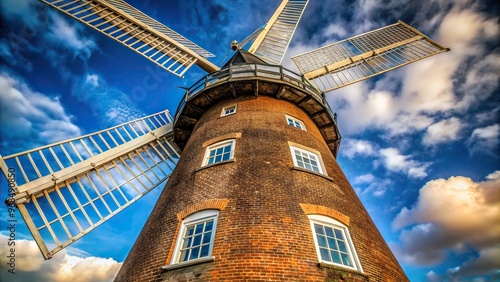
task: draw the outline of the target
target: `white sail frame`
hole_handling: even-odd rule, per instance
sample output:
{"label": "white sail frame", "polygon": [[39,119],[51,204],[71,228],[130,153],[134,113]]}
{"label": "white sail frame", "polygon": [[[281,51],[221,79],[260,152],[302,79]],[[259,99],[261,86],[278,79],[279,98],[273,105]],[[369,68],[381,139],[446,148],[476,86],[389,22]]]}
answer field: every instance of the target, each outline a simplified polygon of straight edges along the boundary
{"label": "white sail frame", "polygon": [[292,57],[293,60],[305,78],[309,79],[314,86],[325,92],[331,91],[369,78],[394,69],[449,50],[433,41],[419,31],[400,20],[398,23],[375,30]]}
{"label": "white sail frame", "polygon": [[160,67],[177,76],[182,77],[189,68],[196,64],[209,73],[219,70],[219,68],[205,58],[215,56],[159,22],[148,16],[121,0],[39,0],[55,9],[56,9],[89,26],[123,45],[146,58]]}
{"label": "white sail frame", "polygon": [[59,142],[5,157],[0,157],[0,168],[6,178],[10,180],[9,175],[15,172],[17,178],[10,182],[13,192],[7,203],[17,207],[33,236],[45,259],[51,258],[54,254],[71,244],[136,201],[150,191],[167,180],[172,172],[179,157],[179,152],[172,140],[172,119],[169,113],[165,111],[91,134]]}

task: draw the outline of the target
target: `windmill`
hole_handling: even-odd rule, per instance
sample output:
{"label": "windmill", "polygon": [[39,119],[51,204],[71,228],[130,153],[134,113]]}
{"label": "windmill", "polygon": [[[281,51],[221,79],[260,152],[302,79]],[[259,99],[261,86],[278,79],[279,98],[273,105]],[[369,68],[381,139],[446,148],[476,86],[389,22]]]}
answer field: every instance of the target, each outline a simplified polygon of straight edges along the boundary
{"label": "windmill", "polygon": [[[209,74],[188,88],[174,116],[167,111],[158,113],[90,134],[3,157],[0,166],[8,181],[14,170],[20,176],[8,183],[11,190],[7,203],[18,208],[46,260],[97,227],[159,185],[169,180],[152,216],[145,227],[118,277],[149,280],[159,276],[178,275],[178,269],[208,262],[220,263],[211,255],[218,252],[217,241],[231,242],[231,237],[223,227],[232,216],[222,213],[243,208],[249,212],[263,200],[258,197],[246,205],[234,206],[237,200],[248,196],[225,188],[243,184],[249,179],[273,182],[272,169],[266,167],[267,163],[275,163],[277,168],[290,168],[280,160],[289,158],[293,169],[277,173],[275,177],[291,179],[290,172],[310,173],[299,177],[294,185],[300,190],[302,180],[328,181],[318,186],[331,188],[332,184],[357,205],[359,201],[340,172],[335,168],[340,136],[335,118],[326,101],[325,93],[448,50],[405,23],[401,22],[310,51],[292,58],[302,74],[297,74],[282,67],[281,62],[308,1],[283,1],[269,21],[240,43],[231,44],[236,54],[221,68],[207,60],[213,55],[174,31],[120,0],[40,0],[46,4],[91,27],[144,57],[167,72],[181,77],[195,64]],[[369,217],[363,218],[363,224],[371,225],[362,232],[356,225],[356,215],[366,213],[361,207],[351,214],[349,204],[340,204],[334,201],[321,203],[303,199],[293,203],[295,209],[301,209],[314,228],[321,225],[325,234],[311,233],[311,249],[320,262],[343,266],[353,271],[353,277],[361,277],[383,271],[365,261],[368,255],[373,256],[362,239],[375,228]],[[235,150],[245,139],[273,143],[278,136],[288,136],[289,127],[303,131],[290,133],[285,154],[267,143],[261,146],[277,158],[263,161],[253,172],[246,171],[245,154],[261,156],[263,152]],[[161,249],[155,259],[145,259],[139,256],[141,246],[153,245],[151,235],[162,227],[171,231],[159,233]],[[238,183],[214,183],[207,170],[228,170],[232,176],[241,174]],[[196,245],[187,236],[190,227],[201,228],[209,243]],[[283,115],[284,128],[272,134],[267,132],[266,126],[276,115]],[[382,243],[379,251],[391,260],[388,264],[399,277],[404,277],[388,248]],[[324,238],[348,245],[345,252],[321,245]],[[347,229],[336,229],[320,224],[327,214]],[[197,218],[184,225],[194,210],[201,212],[218,210],[217,214],[202,214],[209,222]],[[178,216],[165,219],[164,227],[155,226],[159,214]],[[238,126],[248,125],[249,118],[256,127],[251,133]],[[272,203],[269,192],[254,190],[254,194],[265,195],[266,203]],[[139,261],[148,265],[139,272],[132,267]],[[202,186],[193,188],[193,195],[184,195],[191,184]],[[313,138],[321,141],[319,145],[303,145]],[[340,237],[327,237],[328,230],[339,232]],[[262,210],[278,212],[276,205]],[[247,52],[241,48],[252,42]],[[214,226],[219,221],[216,239]],[[311,228],[307,224],[300,232]],[[258,120],[252,113],[262,115]],[[281,219],[292,218],[288,214]]]}

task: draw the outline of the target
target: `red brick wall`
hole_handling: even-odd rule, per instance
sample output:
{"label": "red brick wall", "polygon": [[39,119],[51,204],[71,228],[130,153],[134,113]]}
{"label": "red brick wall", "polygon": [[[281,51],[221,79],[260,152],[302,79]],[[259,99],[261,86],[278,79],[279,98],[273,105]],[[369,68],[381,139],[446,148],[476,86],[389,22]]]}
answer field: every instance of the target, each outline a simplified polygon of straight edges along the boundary
{"label": "red brick wall", "polygon": [[[305,113],[291,103],[273,98],[260,97],[242,97],[220,103],[208,110],[199,122],[185,148],[176,168],[138,239],[117,277],[117,281],[210,281],[341,281],[406,281],[406,277],[347,180],[314,124]],[[177,236],[176,231],[179,223],[177,215],[188,207],[212,199],[227,199],[227,206],[220,211],[213,251],[214,261],[167,271],[160,270],[171,255],[173,243]],[[364,272],[349,271],[338,267],[319,266],[308,215],[314,208],[304,210],[300,204],[347,217],[349,230]],[[241,137],[236,138],[235,161],[200,169],[208,140],[215,140],[224,135],[237,135]],[[329,178],[295,169],[289,147],[289,141],[320,151]],[[285,114],[301,119],[306,125],[307,131],[288,126],[285,119]],[[219,117],[222,107],[238,102],[237,113],[224,117]]]}

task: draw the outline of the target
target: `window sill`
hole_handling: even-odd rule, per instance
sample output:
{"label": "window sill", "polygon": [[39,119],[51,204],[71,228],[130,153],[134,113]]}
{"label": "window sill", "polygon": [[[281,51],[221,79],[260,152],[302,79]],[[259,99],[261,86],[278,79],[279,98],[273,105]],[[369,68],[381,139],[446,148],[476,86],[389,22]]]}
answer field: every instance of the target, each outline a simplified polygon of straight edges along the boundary
{"label": "window sill", "polygon": [[195,265],[209,262],[213,262],[215,258],[212,256],[208,257],[207,257],[189,261],[173,264],[165,266],[162,266],[162,270],[168,271],[184,267]]}
{"label": "window sill", "polygon": [[294,166],[293,169],[296,170],[313,174],[319,176],[323,177],[324,178],[333,182],[334,181],[333,178],[332,178],[327,175],[313,171],[309,170],[296,166]]}
{"label": "window sill", "polygon": [[195,168],[195,172],[201,170],[215,166],[223,164],[230,163],[235,161],[234,157],[233,159],[228,160],[219,162],[217,163],[212,164],[203,166],[196,169]]}
{"label": "window sill", "polygon": [[358,270],[350,268],[332,264],[323,262],[319,262],[321,263],[318,263],[318,267],[324,269],[332,276],[334,276],[331,278],[336,278],[347,279],[347,281],[350,281],[349,278],[356,278],[355,282],[360,280],[360,279],[368,282],[369,280],[369,276]]}

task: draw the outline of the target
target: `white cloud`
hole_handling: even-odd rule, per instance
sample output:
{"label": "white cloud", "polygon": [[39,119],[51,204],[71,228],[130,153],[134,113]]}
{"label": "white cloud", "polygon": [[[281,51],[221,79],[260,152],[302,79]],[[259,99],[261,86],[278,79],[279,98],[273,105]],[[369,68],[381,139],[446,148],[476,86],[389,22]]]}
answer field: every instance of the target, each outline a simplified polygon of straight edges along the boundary
{"label": "white cloud", "polygon": [[93,109],[93,114],[101,120],[104,126],[111,126],[119,124],[142,117],[145,115],[142,111],[138,109],[136,105],[132,99],[134,99],[133,95],[128,95],[120,90],[108,85],[104,79],[97,74],[91,73],[87,73],[77,80],[72,89],[72,95],[81,101],[89,105]]}
{"label": "white cloud", "polygon": [[[44,260],[35,242],[31,240],[15,240],[15,265],[16,273],[12,274],[7,271],[9,266],[8,263],[10,252],[10,248],[4,247],[0,248],[0,280],[16,282],[29,281],[52,282],[65,282],[67,281],[80,282],[97,281],[96,282],[112,281],[116,275],[122,264],[110,258],[90,257],[79,257],[70,255],[64,250],[58,253],[50,260]],[[0,242],[3,246],[7,246],[8,237],[0,234]]]}
{"label": "white cloud", "polygon": [[484,152],[492,154],[495,154],[496,148],[498,147],[500,135],[500,124],[496,124],[481,128],[475,128],[470,137],[467,141],[467,144],[471,153],[480,152]]}
{"label": "white cloud", "polygon": [[[390,137],[426,132],[424,144],[428,146],[457,139],[461,130],[468,127],[464,120],[460,120],[461,126],[456,119],[466,111],[493,95],[499,86],[498,74],[500,70],[500,55],[497,50],[492,52],[488,44],[494,44],[499,35],[498,17],[487,17],[476,10],[478,6],[477,1],[465,1],[446,1],[438,3],[434,1],[432,5],[415,5],[408,3],[417,9],[415,13],[417,18],[425,16],[425,20],[417,21],[425,31],[430,30],[436,32],[427,34],[444,46],[450,47],[452,51],[420,61],[409,66],[381,76],[378,81],[370,80],[343,88],[337,90],[327,96],[331,105],[338,113],[340,126],[345,137],[352,137],[366,129],[383,131]],[[361,20],[360,25],[374,28],[369,11],[381,8],[379,4],[375,5],[373,1],[361,1],[355,3],[362,8],[355,13],[355,17]],[[395,12],[402,12],[397,7],[401,5],[400,1],[387,1],[384,8],[394,8]],[[435,122],[437,116],[450,116],[452,113],[456,118],[447,119],[447,123]],[[446,127],[449,131],[439,134],[435,131],[440,127]],[[433,15],[429,20],[429,13]],[[434,128],[428,128],[434,124]]]}
{"label": "white cloud", "polygon": [[374,181],[375,180],[375,176],[373,174],[369,173],[370,174],[366,174],[359,176],[356,177],[353,182],[355,184],[366,183],[370,183]]}
{"label": "white cloud", "polygon": [[53,22],[50,28],[50,33],[46,36],[51,40],[55,42],[55,43],[65,47],[74,55],[72,56],[78,57],[84,60],[88,59],[97,46],[93,39],[82,35],[81,29],[81,25],[71,25],[66,22],[60,15],[55,13],[51,13],[51,17]]}
{"label": "white cloud", "polygon": [[99,76],[95,74],[87,74],[86,78],[86,82],[90,83],[91,85],[95,87],[99,86]]}
{"label": "white cloud", "polygon": [[464,276],[481,275],[487,273],[496,273],[500,268],[500,264],[499,260],[500,256],[500,245],[489,247],[479,251],[479,256],[475,257],[468,260],[460,266],[448,271],[454,276]]}
{"label": "white cloud", "polygon": [[333,37],[339,39],[339,40],[343,39],[348,35],[345,24],[331,23],[323,30],[323,36],[328,37]]}
{"label": "white cloud", "polygon": [[374,178],[374,180],[362,191],[361,195],[365,195],[370,193],[372,196],[376,197],[380,197],[384,196],[387,191],[393,186],[393,182],[391,180],[387,179],[382,179]]}
{"label": "white cloud", "polygon": [[429,282],[442,282],[442,277],[433,271],[431,269],[426,275],[426,281]]}
{"label": "white cloud", "polygon": [[500,261],[492,259],[498,252],[498,246],[500,242],[500,226],[495,223],[500,222],[500,171],[487,176],[487,181],[477,183],[468,177],[456,176],[446,179],[439,179],[430,181],[420,189],[420,193],[416,204],[411,209],[403,208],[393,222],[393,227],[399,229],[411,226],[411,228],[402,230],[400,237],[401,245],[395,247],[395,251],[404,263],[417,265],[435,265],[442,262],[450,251],[463,252],[472,249],[478,252],[479,256],[466,262],[452,271],[458,275],[479,274],[487,274],[500,267]]}
{"label": "white cloud", "polygon": [[423,138],[422,143],[427,146],[437,145],[437,144],[449,141],[453,141],[458,138],[458,134],[461,128],[461,121],[457,118],[453,117],[451,118],[442,120],[433,124],[427,128],[427,130]]}
{"label": "white cloud", "polygon": [[[0,129],[3,138],[2,145],[8,151],[15,151],[54,142],[81,135],[81,131],[79,127],[73,123],[72,116],[67,113],[66,110],[57,97],[50,97],[32,90],[24,82],[5,73],[0,73],[0,103],[0,118],[2,126]],[[21,143],[16,140],[24,140]]]}
{"label": "white cloud", "polygon": [[342,148],[340,151],[341,155],[345,156],[351,159],[355,156],[359,155],[362,156],[374,156],[376,153],[374,147],[369,141],[353,139],[346,139],[346,140],[342,142]]}
{"label": "white cloud", "polygon": [[402,155],[397,148],[385,148],[385,149],[380,150],[381,161],[376,161],[376,163],[380,162],[389,170],[395,172],[405,173],[409,176],[415,178],[423,178],[427,176],[426,170],[429,164],[422,163],[411,159],[411,156],[407,155]]}

